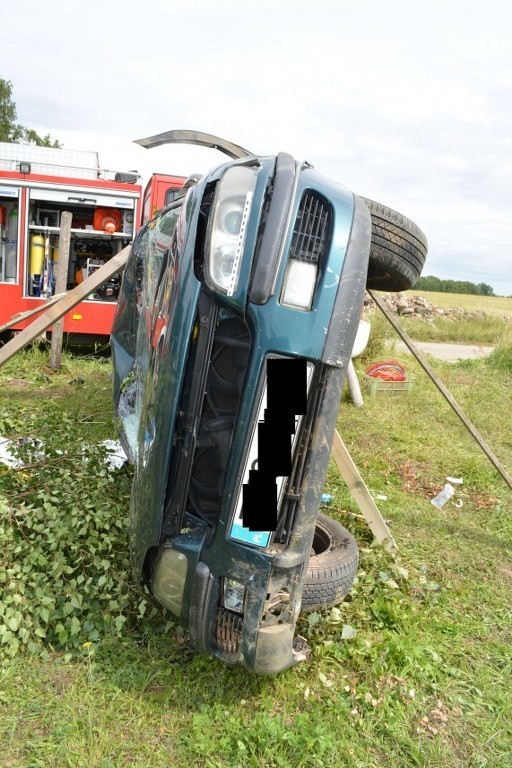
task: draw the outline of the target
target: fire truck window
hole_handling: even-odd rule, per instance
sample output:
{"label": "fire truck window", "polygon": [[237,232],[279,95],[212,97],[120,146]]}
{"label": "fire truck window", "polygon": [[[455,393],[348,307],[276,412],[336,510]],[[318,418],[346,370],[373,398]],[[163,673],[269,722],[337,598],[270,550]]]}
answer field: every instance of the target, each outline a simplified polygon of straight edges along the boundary
{"label": "fire truck window", "polygon": [[181,189],[172,188],[168,188],[165,194],[164,203],[165,207],[171,203],[182,193]]}
{"label": "fire truck window", "polygon": [[11,199],[0,196],[0,281],[13,283],[17,281],[18,277],[18,203],[17,199]]}

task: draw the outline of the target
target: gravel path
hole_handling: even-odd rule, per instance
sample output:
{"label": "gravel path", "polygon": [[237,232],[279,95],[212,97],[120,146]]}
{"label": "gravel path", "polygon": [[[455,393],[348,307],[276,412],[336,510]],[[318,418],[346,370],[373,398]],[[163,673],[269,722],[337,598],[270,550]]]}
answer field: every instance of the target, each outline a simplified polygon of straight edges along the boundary
{"label": "gravel path", "polygon": [[[453,362],[463,359],[475,359],[487,357],[494,350],[494,346],[470,345],[450,343],[441,343],[413,341],[414,344],[420,352],[427,354],[444,361]],[[411,353],[403,342],[397,341],[395,347],[397,351]]]}

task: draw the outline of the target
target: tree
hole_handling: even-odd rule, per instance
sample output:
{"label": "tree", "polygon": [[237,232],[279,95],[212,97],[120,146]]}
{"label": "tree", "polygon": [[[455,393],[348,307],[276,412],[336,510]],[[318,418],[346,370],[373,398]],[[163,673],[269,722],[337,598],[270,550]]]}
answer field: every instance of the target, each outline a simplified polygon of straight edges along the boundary
{"label": "tree", "polygon": [[48,134],[42,138],[34,129],[27,128],[17,122],[17,115],[16,106],[12,94],[12,85],[11,81],[0,78],[0,141],[4,142],[13,143],[31,144],[39,146],[58,148],[62,146],[59,141],[54,139]]}
{"label": "tree", "polygon": [[443,279],[433,276],[421,276],[417,281],[414,286],[417,290],[463,294],[469,294],[489,296],[494,296],[494,292],[492,287],[484,283],[475,284],[469,281],[457,281],[449,279]]}
{"label": "tree", "polygon": [[479,294],[486,296],[494,296],[494,292],[492,287],[489,285],[484,283],[480,283],[478,284]]}

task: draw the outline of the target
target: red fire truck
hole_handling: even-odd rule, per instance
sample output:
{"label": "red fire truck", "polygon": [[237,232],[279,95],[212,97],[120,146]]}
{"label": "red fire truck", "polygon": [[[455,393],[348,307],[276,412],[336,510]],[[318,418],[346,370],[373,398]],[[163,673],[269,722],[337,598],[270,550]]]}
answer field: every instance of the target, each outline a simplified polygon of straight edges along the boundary
{"label": "red fire truck", "polygon": [[[181,177],[156,174],[148,182],[143,196],[137,173],[118,173],[101,171],[97,153],[5,143],[0,143],[0,326],[15,315],[34,308],[54,292],[56,271],[58,267],[60,218],[63,211],[72,213],[70,254],[67,275],[67,288],[71,289],[123,248],[130,243],[141,222],[148,220],[157,210],[172,201],[185,179]],[[120,285],[120,276],[115,276],[64,318],[65,333],[93,336],[109,335]],[[13,330],[20,330],[29,320],[13,326]]]}

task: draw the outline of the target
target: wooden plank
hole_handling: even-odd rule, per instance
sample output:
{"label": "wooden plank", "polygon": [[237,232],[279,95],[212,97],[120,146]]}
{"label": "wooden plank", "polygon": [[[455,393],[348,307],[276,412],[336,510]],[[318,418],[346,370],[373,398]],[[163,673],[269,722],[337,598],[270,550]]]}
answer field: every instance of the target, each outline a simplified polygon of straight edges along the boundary
{"label": "wooden plank", "polygon": [[72,309],[101,285],[106,282],[115,274],[123,271],[126,265],[130,251],[130,246],[127,246],[86,279],[44,312],[44,314],[35,320],[0,349],[0,366],[6,362]]}
{"label": "wooden plank", "polygon": [[376,295],[374,291],[370,290],[368,292],[377,305],[433,382],[475,440],[508,485],[512,490],[512,478],[505,469],[493,452],[480,435],[470,420],[466,417],[461,408],[455,399],[420,352],[408,335],[394,318],[389,310],[381,299]]}
{"label": "wooden plank", "polygon": [[398,547],[388,527],[347,449],[337,430],[336,429],[334,437],[331,454],[334,461],[350,492],[377,541],[385,547],[389,552],[394,553],[398,552]]}
{"label": "wooden plank", "polygon": [[8,329],[17,323],[23,321],[36,314],[38,314],[46,310],[50,306],[54,304],[66,294],[62,293],[61,294],[57,294],[48,299],[45,303],[39,304],[31,309],[16,314],[0,327],[0,333]]}
{"label": "wooden plank", "polygon": [[[71,239],[72,213],[64,211],[61,216],[60,224],[59,243],[59,258],[57,267],[56,290],[57,293],[65,292],[67,285],[67,279],[69,260],[70,243]],[[50,367],[55,370],[59,368],[61,363],[63,334],[63,318],[53,324],[52,333],[50,359]]]}

